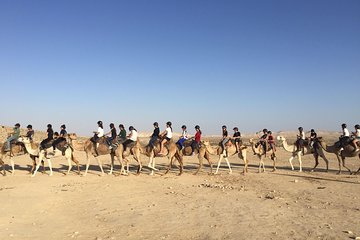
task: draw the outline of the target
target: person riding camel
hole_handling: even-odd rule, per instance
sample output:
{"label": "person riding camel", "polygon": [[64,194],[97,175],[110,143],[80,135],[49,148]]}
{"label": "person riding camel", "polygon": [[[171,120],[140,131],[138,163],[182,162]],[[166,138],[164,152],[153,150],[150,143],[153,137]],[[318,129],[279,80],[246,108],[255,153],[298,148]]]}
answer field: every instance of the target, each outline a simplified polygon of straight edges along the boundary
{"label": "person riding camel", "polygon": [[177,144],[181,147],[179,148],[182,149],[184,148],[184,143],[188,138],[187,128],[184,124],[181,128],[182,128],[182,134],[180,138],[179,139],[176,144]]}
{"label": "person riding camel", "polygon": [[127,135],[127,140],[123,143],[124,151],[125,152],[128,145],[130,145],[132,143],[137,142],[137,140],[138,134],[136,129],[132,126],[130,126],[129,129],[130,132],[128,136]]}
{"label": "person riding camel", "polygon": [[[262,144],[260,145],[264,148],[263,149],[266,157],[267,148],[266,150],[266,147],[268,136],[268,131],[266,128],[262,130],[263,134],[259,139],[258,143],[255,145],[258,146],[258,144]],[[256,153],[253,154],[256,155]]]}
{"label": "person riding camel", "polygon": [[274,138],[272,134],[272,131],[268,131],[268,135],[267,140],[271,150],[275,153],[276,151],[276,146]]}
{"label": "person riding camel", "polygon": [[239,153],[240,152],[241,138],[241,134],[238,129],[238,127],[235,127],[233,128],[234,132],[232,139],[234,139],[235,144],[236,148],[236,153]]}
{"label": "person riding camel", "polygon": [[29,124],[27,127],[27,130],[26,137],[30,139],[31,142],[33,139],[34,133],[34,129],[33,131],[32,125]]}
{"label": "person riding camel", "polygon": [[299,135],[298,133],[296,143],[297,151],[301,151],[302,153],[302,155],[304,155],[304,151],[305,137],[305,132],[304,132],[302,127],[300,127],[298,128],[299,132]]}
{"label": "person riding camel", "polygon": [[228,136],[227,128],[224,124],[222,127],[222,138],[221,145],[223,150],[223,154],[226,154],[226,143],[229,141]]}
{"label": "person riding camel", "polygon": [[126,137],[127,137],[125,128],[123,124],[120,124],[119,126],[120,132],[118,136],[118,142],[121,143],[125,142],[126,141]]}
{"label": "person riding camel", "polygon": [[112,144],[113,140],[115,140],[117,136],[117,133],[114,123],[110,123],[109,128],[110,126],[110,132],[109,132],[104,135],[111,135],[106,138],[107,145],[108,143],[109,147],[110,151],[113,147]]}
{"label": "person riding camel", "polygon": [[193,157],[195,149],[199,149],[200,147],[201,138],[202,130],[201,132],[200,127],[201,126],[197,125],[196,124],[195,129],[196,132],[194,138],[191,143],[192,152],[191,154]]}
{"label": "person riding camel", "polygon": [[46,148],[46,144],[47,144],[52,141],[54,136],[54,132],[52,128],[52,126],[53,125],[49,124],[47,126],[47,138],[41,141],[40,146],[41,149],[45,149]]}
{"label": "person riding camel", "polygon": [[160,148],[159,155],[165,155],[164,150],[164,145],[169,142],[172,138],[173,133],[172,130],[172,124],[169,120],[166,124],[166,128],[165,131],[160,134],[160,136],[165,136],[165,137],[161,142]]}
{"label": "person riding camel", "polygon": [[311,149],[314,149],[314,144],[317,138],[317,134],[314,129],[311,129],[310,134],[309,141],[309,145]]}
{"label": "person riding camel", "polygon": [[353,149],[354,152],[359,150],[359,147],[357,143],[360,141],[360,125],[358,124],[357,124],[353,127],[355,127],[355,132],[352,133],[353,137],[353,138],[352,142],[351,142],[354,147],[354,151]]}
{"label": "person riding camel", "polygon": [[11,142],[15,141],[15,143],[20,136],[20,124],[18,123],[16,123],[14,127],[12,132],[11,132],[9,137],[7,139],[5,144],[5,148],[4,151],[10,151],[11,146]]}
{"label": "person riding camel", "polygon": [[158,127],[158,122],[154,122],[153,125],[154,126],[153,135],[152,133],[148,146],[149,144],[150,148],[154,148],[154,144],[157,139],[159,138],[160,130],[159,125]]}
{"label": "person riding camel", "polygon": [[94,135],[90,140],[94,143],[97,143],[100,137],[101,138],[103,135],[104,137],[104,132],[103,125],[102,121],[98,121],[97,123],[98,127],[97,131],[93,131]]}
{"label": "person riding camel", "polygon": [[342,128],[342,134],[339,138],[339,142],[340,152],[343,151],[345,146],[350,143],[351,139],[350,138],[350,134],[347,128],[347,126],[344,122],[341,126]]}
{"label": "person riding camel", "polygon": [[[61,125],[60,130],[61,128],[60,132],[59,137],[54,140],[52,144],[53,150],[53,154],[55,154],[56,146],[58,144],[64,141],[66,141],[67,131],[66,132],[66,127],[63,123],[63,125]],[[62,151],[62,154],[65,155],[65,151]]]}

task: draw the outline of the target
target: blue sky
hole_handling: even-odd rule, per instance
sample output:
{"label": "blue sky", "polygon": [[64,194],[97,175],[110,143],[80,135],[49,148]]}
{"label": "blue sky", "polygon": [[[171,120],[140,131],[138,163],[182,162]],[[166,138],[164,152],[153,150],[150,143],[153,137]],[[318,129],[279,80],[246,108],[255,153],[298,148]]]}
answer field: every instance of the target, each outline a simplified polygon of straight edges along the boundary
{"label": "blue sky", "polygon": [[241,132],[253,132],[265,127],[275,131],[296,129],[299,125],[307,129],[339,130],[341,122],[346,122],[351,128],[360,121],[359,107],[360,53],[360,0],[294,1],[283,0],[233,1],[192,1],[188,0],[118,1],[69,1],[38,1],[0,0],[0,73],[2,104],[0,115],[0,124],[11,125],[18,121],[23,125],[32,124],[36,129],[45,130],[47,123],[52,123],[57,130],[62,123],[67,124],[69,131],[89,136],[96,127],[97,120],[103,120],[107,130],[110,122],[133,125],[140,131],[152,131],[152,123],[157,120],[163,129],[166,121],[172,121],[176,131],[184,123],[192,131],[194,125],[199,124],[205,134],[220,134],[222,125],[238,126]]}

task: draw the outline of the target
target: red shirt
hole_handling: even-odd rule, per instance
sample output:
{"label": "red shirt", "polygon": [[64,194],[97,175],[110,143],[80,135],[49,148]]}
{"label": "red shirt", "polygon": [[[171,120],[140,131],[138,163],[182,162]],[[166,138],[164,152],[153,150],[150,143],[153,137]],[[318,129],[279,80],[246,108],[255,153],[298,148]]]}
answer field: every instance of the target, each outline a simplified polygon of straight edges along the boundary
{"label": "red shirt", "polygon": [[198,132],[196,132],[195,137],[195,141],[198,143],[200,143],[201,138],[201,134],[198,130]]}

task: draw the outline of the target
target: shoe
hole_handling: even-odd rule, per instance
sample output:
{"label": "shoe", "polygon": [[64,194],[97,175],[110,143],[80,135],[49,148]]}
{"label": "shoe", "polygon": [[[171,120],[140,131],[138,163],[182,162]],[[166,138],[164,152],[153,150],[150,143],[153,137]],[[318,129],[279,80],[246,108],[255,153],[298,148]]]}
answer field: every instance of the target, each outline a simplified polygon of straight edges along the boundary
{"label": "shoe", "polygon": [[109,150],[112,150],[114,148],[111,146],[109,146]]}

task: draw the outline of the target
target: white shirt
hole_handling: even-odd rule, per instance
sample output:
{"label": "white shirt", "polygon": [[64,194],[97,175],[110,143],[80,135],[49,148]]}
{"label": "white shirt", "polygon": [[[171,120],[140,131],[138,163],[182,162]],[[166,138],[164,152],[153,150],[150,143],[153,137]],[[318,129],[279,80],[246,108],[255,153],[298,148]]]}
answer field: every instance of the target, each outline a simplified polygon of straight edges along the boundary
{"label": "white shirt", "polygon": [[360,129],[357,129],[355,133],[356,138],[357,137],[360,137]]}
{"label": "white shirt", "polygon": [[170,127],[169,127],[167,128],[166,129],[166,137],[170,139],[172,138],[172,131]]}
{"label": "white shirt", "polygon": [[343,131],[343,136],[348,137],[350,136],[350,134],[347,128],[344,128]]}
{"label": "white shirt", "polygon": [[129,139],[135,142],[136,141],[137,141],[138,134],[137,131],[133,130],[131,132],[131,137]]}
{"label": "white shirt", "polygon": [[104,136],[104,129],[100,127],[99,126],[97,131],[98,133],[97,135],[100,139],[100,137]]}
{"label": "white shirt", "polygon": [[187,139],[188,137],[187,131],[185,129],[182,133],[182,137],[183,139]]}
{"label": "white shirt", "polygon": [[301,139],[305,140],[305,132],[302,132],[300,136]]}

